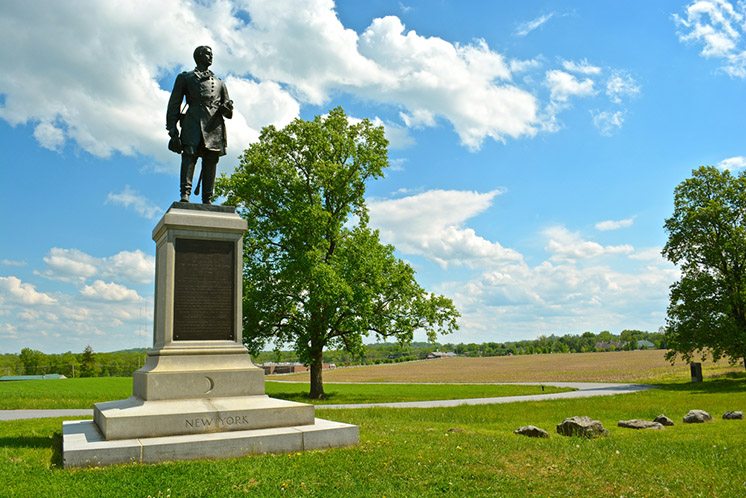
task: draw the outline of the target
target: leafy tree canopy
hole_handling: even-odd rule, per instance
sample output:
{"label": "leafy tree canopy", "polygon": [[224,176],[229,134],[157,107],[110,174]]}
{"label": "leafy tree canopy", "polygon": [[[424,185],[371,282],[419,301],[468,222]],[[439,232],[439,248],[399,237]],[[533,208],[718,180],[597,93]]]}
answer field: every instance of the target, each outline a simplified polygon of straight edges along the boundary
{"label": "leafy tree canopy", "polygon": [[746,358],[746,172],[736,175],[710,167],[703,166],[693,172],[693,176],[679,184],[675,190],[673,215],[664,222],[669,237],[662,254],[681,268],[681,279],[671,286],[666,333],[671,360],[679,353],[688,361],[696,354],[704,357],[710,352],[715,360],[724,356],[733,362]]}
{"label": "leafy tree canopy", "polygon": [[271,125],[262,130],[259,140],[246,150],[235,173],[218,181],[218,192],[227,198],[226,204],[237,206],[248,223],[244,249],[244,338],[252,353],[258,353],[267,342],[293,345],[302,360],[311,366],[311,398],[323,397],[322,368],[323,350],[330,347],[359,353],[365,336],[393,337],[403,343],[411,342],[415,330],[424,329],[432,340],[439,334],[456,330],[458,313],[450,299],[425,292],[416,282],[413,269],[395,256],[393,246],[381,243],[378,232],[368,227],[368,214],[364,197],[366,181],[381,177],[388,164],[387,144],[382,127],[373,126],[367,119],[353,125],[340,107],[310,121],[297,119],[280,131]]}

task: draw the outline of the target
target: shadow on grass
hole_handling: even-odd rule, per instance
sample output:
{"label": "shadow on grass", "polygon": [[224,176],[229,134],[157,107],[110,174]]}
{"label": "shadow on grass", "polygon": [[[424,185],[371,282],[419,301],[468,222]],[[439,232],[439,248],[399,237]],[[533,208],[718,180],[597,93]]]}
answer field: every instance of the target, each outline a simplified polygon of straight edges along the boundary
{"label": "shadow on grass", "polygon": [[656,384],[657,389],[672,391],[685,392],[694,394],[717,393],[746,393],[746,372],[731,372],[712,378],[706,379],[702,382],[689,382],[666,384]]}
{"label": "shadow on grass", "polygon": [[63,468],[63,463],[62,446],[63,440],[61,432],[55,432],[52,437],[52,456],[50,460],[51,467]]}
{"label": "shadow on grass", "polygon": [[53,444],[53,437],[31,436],[29,437],[0,437],[0,447],[13,448],[27,448],[31,449],[42,448],[50,448]]}
{"label": "shadow on grass", "polygon": [[63,464],[62,449],[62,436],[61,432],[56,432],[51,436],[32,436],[10,437],[0,437],[0,447],[8,448],[31,449],[51,449],[52,455],[50,462],[51,466],[62,468]]}
{"label": "shadow on grass", "polygon": [[336,395],[335,393],[326,393],[323,399],[320,400],[316,399],[311,399],[307,392],[275,392],[270,394],[271,397],[285,400],[290,401],[305,403],[320,403],[333,401]]}

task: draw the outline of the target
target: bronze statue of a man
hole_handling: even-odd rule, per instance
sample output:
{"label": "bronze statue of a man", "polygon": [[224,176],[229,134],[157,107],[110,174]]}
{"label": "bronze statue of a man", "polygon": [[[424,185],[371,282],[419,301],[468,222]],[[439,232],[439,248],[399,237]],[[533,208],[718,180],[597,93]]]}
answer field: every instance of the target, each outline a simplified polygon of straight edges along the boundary
{"label": "bronze statue of a man", "polygon": [[[177,77],[168,103],[166,119],[166,127],[171,138],[170,149],[181,154],[180,202],[189,202],[195,166],[198,158],[202,158],[201,180],[202,184],[202,202],[209,205],[212,198],[217,164],[220,156],[225,155],[227,143],[224,118],[231,119],[233,114],[233,103],[229,98],[225,84],[208,69],[213,60],[212,48],[206,46],[196,47],[193,55],[197,67],[193,70],[180,73]],[[182,114],[181,105],[185,98],[188,106],[186,113]],[[181,127],[181,133],[177,128],[177,122]]]}

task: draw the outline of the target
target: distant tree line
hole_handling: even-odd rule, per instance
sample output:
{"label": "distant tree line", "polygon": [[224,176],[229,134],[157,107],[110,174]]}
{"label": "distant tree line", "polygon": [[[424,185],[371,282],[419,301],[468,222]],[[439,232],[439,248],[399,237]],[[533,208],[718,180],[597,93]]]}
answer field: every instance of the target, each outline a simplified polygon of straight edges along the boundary
{"label": "distant tree line", "polygon": [[[599,333],[585,332],[579,335],[574,334],[541,336],[533,340],[459,344],[431,342],[414,342],[407,345],[385,342],[364,345],[361,354],[354,354],[344,350],[330,350],[324,352],[324,362],[341,366],[405,362],[424,359],[432,352],[453,352],[460,356],[476,357],[558,353],[573,353],[643,349],[647,347],[658,349],[667,349],[663,332],[650,332],[638,330],[625,330],[617,335],[605,330]],[[69,378],[86,377],[131,376],[133,372],[143,366],[146,356],[145,349],[135,349],[103,353],[96,353],[88,345],[82,353],[69,352],[58,354],[48,354],[26,347],[18,354],[0,354],[0,375],[28,375],[61,374]],[[276,362],[299,362],[298,354],[293,351],[276,350],[261,352],[253,358],[255,363]],[[653,346],[640,346],[638,341],[646,341]]]}
{"label": "distant tree line", "polygon": [[[425,359],[430,352],[453,352],[460,356],[476,357],[561,353],[573,353],[646,349],[667,349],[663,331],[655,332],[636,330],[623,330],[619,335],[604,331],[598,333],[588,332],[576,334],[542,336],[532,340],[459,344],[430,342],[414,342],[408,345],[384,342],[364,345],[361,355],[354,355],[346,351],[330,350],[324,352],[324,362],[333,363],[339,366],[366,364],[394,363]],[[258,363],[271,362],[291,362],[298,361],[298,356],[292,351],[276,351],[263,351],[253,359]]]}
{"label": "distant tree line", "polygon": [[103,353],[95,353],[91,347],[87,346],[83,352],[77,353],[70,352],[55,354],[49,354],[29,348],[23,348],[19,354],[0,354],[0,376],[60,374],[69,378],[90,377],[130,376],[143,365],[146,355],[144,349],[137,349]]}
{"label": "distant tree line", "polygon": [[618,336],[608,331],[603,331],[598,333],[586,332],[579,335],[569,334],[561,336],[554,335],[540,336],[536,339],[502,343],[490,342],[478,344],[446,344],[442,345],[441,351],[452,351],[459,355],[470,356],[492,356],[561,353],[577,353],[645,349],[666,349],[665,337],[663,332],[652,332],[637,330],[623,330]]}

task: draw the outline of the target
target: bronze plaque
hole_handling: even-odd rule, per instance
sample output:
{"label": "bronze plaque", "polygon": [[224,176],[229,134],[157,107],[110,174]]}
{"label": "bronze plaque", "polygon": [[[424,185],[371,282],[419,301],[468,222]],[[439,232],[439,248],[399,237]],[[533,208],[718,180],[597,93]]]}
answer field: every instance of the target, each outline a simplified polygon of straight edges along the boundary
{"label": "bronze plaque", "polygon": [[234,242],[228,241],[177,238],[175,242],[174,323],[173,338],[180,341],[197,340],[235,340],[234,320],[235,314],[235,265]]}

